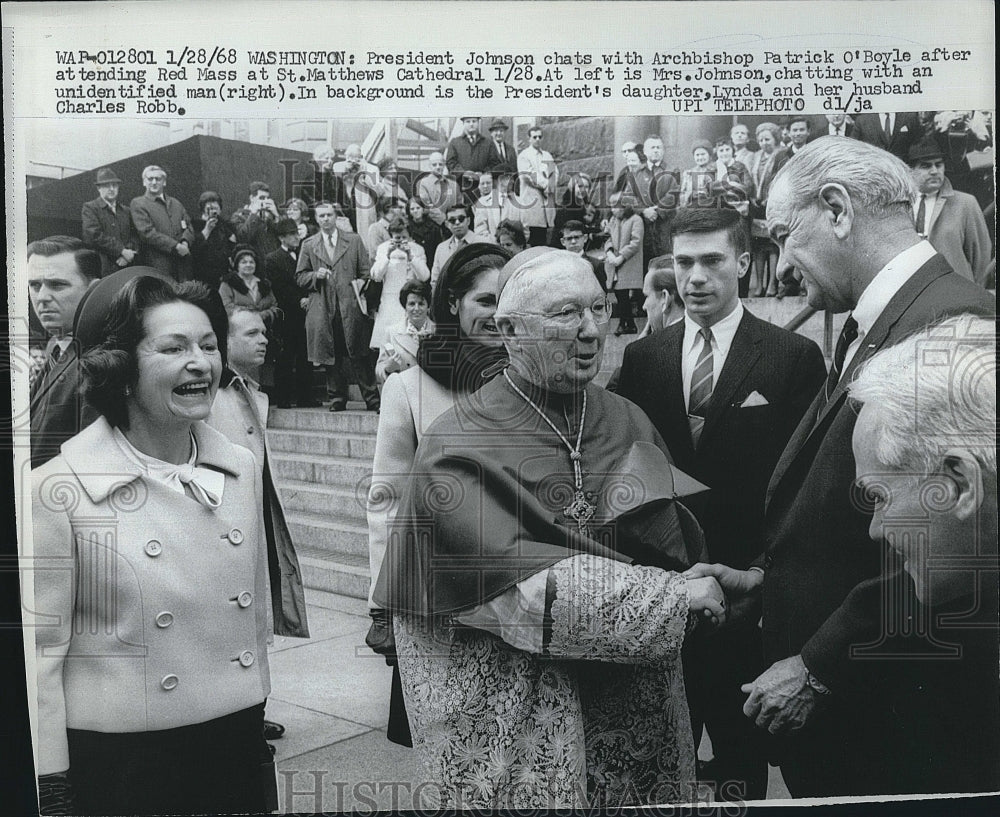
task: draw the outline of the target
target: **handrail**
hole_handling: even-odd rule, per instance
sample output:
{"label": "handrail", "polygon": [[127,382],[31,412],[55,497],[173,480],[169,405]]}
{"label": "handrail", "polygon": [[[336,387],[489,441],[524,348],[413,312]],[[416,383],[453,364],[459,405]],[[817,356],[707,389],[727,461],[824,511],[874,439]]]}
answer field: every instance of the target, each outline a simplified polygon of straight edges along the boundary
{"label": "handrail", "polygon": [[[833,315],[828,311],[824,311],[824,321],[823,354],[829,360],[832,356],[834,344],[833,335]],[[786,324],[784,328],[789,331],[796,332],[810,319],[820,311],[810,306],[806,306],[799,312]]]}
{"label": "handrail", "polygon": [[819,311],[811,306],[806,306],[787,323],[784,328],[789,331],[795,332],[800,328],[814,315]]}

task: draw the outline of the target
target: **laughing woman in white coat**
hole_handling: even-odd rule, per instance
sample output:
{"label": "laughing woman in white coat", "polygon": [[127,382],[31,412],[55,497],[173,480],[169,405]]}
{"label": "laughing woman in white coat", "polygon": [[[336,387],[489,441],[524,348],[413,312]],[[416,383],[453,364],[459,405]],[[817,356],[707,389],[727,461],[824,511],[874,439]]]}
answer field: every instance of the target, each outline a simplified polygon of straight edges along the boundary
{"label": "laughing woman in white coat", "polygon": [[262,486],[253,455],[206,425],[223,366],[226,319],[220,303],[200,284],[175,285],[157,278],[139,277],[126,284],[110,306],[106,341],[83,360],[87,395],[102,417],[63,445],[59,456],[32,472],[38,707],[38,773],[43,812],[79,814],[222,813],[266,811],[269,753],[263,739],[263,708],[270,689],[267,650],[269,593],[262,513]]}

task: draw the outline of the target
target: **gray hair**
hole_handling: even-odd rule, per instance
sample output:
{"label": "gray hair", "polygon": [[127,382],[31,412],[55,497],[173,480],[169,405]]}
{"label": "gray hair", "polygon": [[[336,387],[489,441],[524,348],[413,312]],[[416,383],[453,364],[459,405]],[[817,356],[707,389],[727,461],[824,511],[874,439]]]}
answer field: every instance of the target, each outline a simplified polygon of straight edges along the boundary
{"label": "gray hair", "polygon": [[561,270],[573,271],[575,266],[580,272],[592,275],[592,268],[585,260],[574,254],[564,250],[551,249],[534,255],[515,269],[504,285],[499,297],[495,318],[508,318],[516,314],[530,311],[529,307],[537,298],[536,288],[543,283],[544,267],[549,267],[555,262],[560,262]]}
{"label": "gray hair", "polygon": [[854,139],[824,136],[808,144],[795,154],[776,175],[770,189],[772,198],[780,186],[791,194],[790,210],[795,210],[809,206],[824,185],[832,183],[839,184],[846,189],[855,207],[876,218],[904,215],[911,216],[912,201],[919,195],[910,170],[902,160],[882,149]]}
{"label": "gray hair", "polygon": [[986,471],[995,475],[997,471],[996,450],[996,330],[994,320],[963,313],[917,333],[874,356],[862,366],[848,388],[853,398],[872,406],[877,427],[876,460],[890,468],[912,470],[924,474],[932,473],[940,464],[942,456],[949,447],[967,447]]}

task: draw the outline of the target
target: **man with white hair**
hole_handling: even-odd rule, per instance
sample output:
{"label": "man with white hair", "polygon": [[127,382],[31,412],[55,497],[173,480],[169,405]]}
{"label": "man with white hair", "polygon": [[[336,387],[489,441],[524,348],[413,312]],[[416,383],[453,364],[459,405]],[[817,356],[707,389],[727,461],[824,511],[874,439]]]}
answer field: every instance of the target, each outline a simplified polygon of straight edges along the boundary
{"label": "man with white hair", "polygon": [[766,553],[747,571],[698,566],[695,575],[716,575],[732,595],[761,594],[763,599],[762,633],[765,659],[773,665],[743,690],[750,694],[743,712],[777,738],[774,753],[793,796],[827,796],[905,793],[892,775],[879,748],[886,715],[866,694],[865,660],[883,656],[885,636],[884,600],[893,597],[895,565],[884,565],[866,536],[872,516],[851,499],[855,468],[850,444],[857,414],[846,398],[846,385],[862,362],[932,322],[955,312],[995,313],[995,298],[951,270],[946,261],[915,231],[912,210],[915,188],[908,167],[890,153],[856,140],[825,136],[803,147],[774,178],[767,204],[768,229],[781,250],[777,271],[799,270],[807,283],[809,305],[834,312],[850,312],[837,343],[829,376],[780,457],[767,490],[764,526]]}
{"label": "man with white hair", "polygon": [[900,781],[899,788],[912,792],[967,792],[1000,790],[1000,679],[998,675],[998,560],[996,426],[996,328],[995,321],[963,314],[921,332],[878,354],[865,364],[849,387],[849,395],[862,403],[853,434],[859,500],[872,510],[870,537],[902,560],[919,604],[907,610],[918,618],[920,639],[905,639],[906,622],[890,619],[888,628],[903,648],[870,668],[874,679],[868,691],[888,711],[883,761]]}
{"label": "man with white hair", "polygon": [[694,747],[683,691],[680,651],[690,621],[725,617],[716,585],[687,585],[676,571],[703,549],[700,529],[676,498],[697,489],[693,480],[673,468],[660,436],[637,407],[591,383],[600,368],[610,307],[587,262],[567,252],[545,248],[510,262],[513,273],[500,295],[495,319],[510,359],[510,368],[435,420],[418,447],[410,482],[375,592],[375,602],[393,612],[399,668],[416,751],[423,755],[446,806],[486,808],[607,807],[689,801],[694,794]]}
{"label": "man with white hair", "polygon": [[169,275],[176,281],[185,281],[191,278],[190,254],[194,239],[191,219],[181,201],[166,194],[167,172],[154,164],[143,169],[142,178],[146,193],[131,200],[130,209],[140,251],[139,262],[157,269]]}

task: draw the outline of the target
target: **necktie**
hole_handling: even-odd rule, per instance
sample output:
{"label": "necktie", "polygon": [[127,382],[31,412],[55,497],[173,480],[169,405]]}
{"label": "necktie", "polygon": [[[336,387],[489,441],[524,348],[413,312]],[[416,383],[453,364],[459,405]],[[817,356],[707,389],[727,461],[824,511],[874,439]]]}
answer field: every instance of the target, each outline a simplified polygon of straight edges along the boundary
{"label": "necktie", "polygon": [[921,194],[920,200],[916,216],[916,229],[919,234],[926,237],[927,233],[925,229],[926,213],[926,194]]}
{"label": "necktie", "polygon": [[849,316],[845,322],[837,343],[825,390],[826,399],[829,400],[830,396],[840,380],[848,348],[858,336],[858,325],[853,316]]}
{"label": "necktie", "polygon": [[692,377],[689,401],[688,417],[693,446],[697,448],[704,425],[707,408],[713,389],[714,374],[713,369],[712,340],[713,336],[710,328],[704,327],[698,332],[703,340],[702,348],[696,363]]}
{"label": "necktie", "polygon": [[61,360],[64,354],[62,347],[58,344],[54,344],[50,354],[53,364],[58,364]]}
{"label": "necktie", "polygon": [[499,146],[499,151],[501,159],[505,162],[506,158],[505,145],[501,142]]}
{"label": "necktie", "polygon": [[886,113],[885,118],[884,131],[887,141],[891,141],[892,133],[891,118],[890,114]]}
{"label": "necktie", "polygon": [[335,248],[333,242],[332,235],[328,233],[324,233],[324,240],[327,252],[330,259],[332,261]]}

